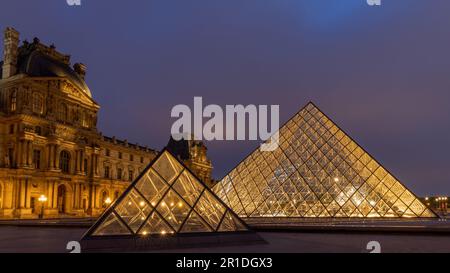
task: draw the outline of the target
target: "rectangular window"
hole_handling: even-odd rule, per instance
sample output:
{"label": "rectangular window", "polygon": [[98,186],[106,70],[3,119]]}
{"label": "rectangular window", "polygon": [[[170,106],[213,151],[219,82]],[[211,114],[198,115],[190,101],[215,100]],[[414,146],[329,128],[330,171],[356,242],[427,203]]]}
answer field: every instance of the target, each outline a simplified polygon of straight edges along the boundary
{"label": "rectangular window", "polygon": [[134,157],[131,153],[130,155],[130,161],[133,161],[134,159]]}
{"label": "rectangular window", "polygon": [[33,161],[35,169],[40,169],[41,165],[40,166],[41,155],[41,151],[39,150],[34,150],[33,153]]}
{"label": "rectangular window", "polygon": [[110,156],[110,150],[108,149],[107,148],[105,152],[106,156]]}
{"label": "rectangular window", "polygon": [[9,128],[9,132],[10,134],[14,134],[15,128],[14,124],[11,124]]}
{"label": "rectangular window", "polygon": [[88,172],[88,160],[86,159],[84,159],[84,173],[87,174]]}
{"label": "rectangular window", "polygon": [[122,152],[119,152],[118,154],[118,158],[121,159],[122,159]]}
{"label": "rectangular window", "polygon": [[42,135],[42,130],[40,126],[36,126],[35,129],[35,133],[40,136]]}
{"label": "rectangular window", "polygon": [[8,148],[8,162],[9,160],[8,165],[9,167],[13,167],[15,165],[14,162],[14,149],[12,148]]}
{"label": "rectangular window", "polygon": [[141,157],[140,159],[140,163],[144,163],[144,157]]}
{"label": "rectangular window", "polygon": [[105,166],[104,169],[104,176],[105,178],[109,178],[110,176],[110,170],[109,166]]}
{"label": "rectangular window", "polygon": [[129,170],[129,180],[132,181],[133,179],[133,171],[131,170]]}
{"label": "rectangular window", "polygon": [[32,209],[32,213],[36,213],[36,199],[35,197],[31,197],[30,202],[30,208]]}
{"label": "rectangular window", "polygon": [[119,168],[117,170],[117,179],[120,180],[122,179],[122,170],[123,169]]}

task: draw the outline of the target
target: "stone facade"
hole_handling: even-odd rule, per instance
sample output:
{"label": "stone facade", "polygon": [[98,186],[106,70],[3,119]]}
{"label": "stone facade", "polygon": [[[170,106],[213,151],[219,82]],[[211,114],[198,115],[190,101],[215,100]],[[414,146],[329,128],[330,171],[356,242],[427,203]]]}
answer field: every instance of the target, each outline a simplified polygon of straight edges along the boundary
{"label": "stone facade", "polygon": [[25,41],[19,47],[19,33],[11,28],[6,28],[4,35],[4,58],[1,64],[0,83],[0,218],[36,218],[87,217],[99,215],[109,203],[114,201],[130,183],[157,155],[157,151],[110,137],[103,136],[97,129],[97,115],[100,107],[93,99],[90,91],[84,81],[86,66],[80,63],[70,67],[70,56],[57,52],[54,46],[45,46],[36,37],[31,44]]}

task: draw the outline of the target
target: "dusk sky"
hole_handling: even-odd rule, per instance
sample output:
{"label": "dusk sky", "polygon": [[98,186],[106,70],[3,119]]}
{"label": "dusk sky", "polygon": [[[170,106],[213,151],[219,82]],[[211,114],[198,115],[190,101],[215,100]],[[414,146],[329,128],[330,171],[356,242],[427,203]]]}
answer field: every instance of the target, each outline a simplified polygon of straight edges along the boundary
{"label": "dusk sky", "polygon": [[[44,44],[54,43],[59,51],[72,55],[72,63],[82,62],[87,65],[87,82],[95,99],[101,106],[98,125],[104,135],[113,136],[160,150],[167,143],[173,121],[170,117],[171,107],[181,103],[193,106],[193,96],[202,96],[205,104],[280,104],[281,124],[311,100],[417,195],[450,194],[450,15],[450,0],[383,0],[380,7],[369,7],[364,0],[149,0],[118,1],[83,0],[80,7],[69,7],[64,0],[0,0],[0,29],[11,26],[21,32],[21,38],[30,41],[37,35]],[[258,142],[235,141],[226,142],[214,141],[207,144],[214,167],[214,178],[221,178],[257,146]]]}

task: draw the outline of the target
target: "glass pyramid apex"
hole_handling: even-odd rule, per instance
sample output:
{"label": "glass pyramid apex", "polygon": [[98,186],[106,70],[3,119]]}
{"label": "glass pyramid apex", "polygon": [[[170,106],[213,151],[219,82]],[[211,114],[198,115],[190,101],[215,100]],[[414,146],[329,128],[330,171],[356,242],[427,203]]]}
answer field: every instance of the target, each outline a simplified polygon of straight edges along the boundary
{"label": "glass pyramid apex", "polygon": [[213,191],[231,208],[241,217],[291,217],[382,218],[401,218],[438,217],[397,179],[312,103],[310,102],[282,126],[279,130],[279,147],[271,152],[263,152],[257,149],[250,154],[219,182],[214,186]]}
{"label": "glass pyramid apex", "polygon": [[247,231],[249,230],[246,224],[229,208],[198,178],[167,150],[163,150],[149,165],[120,197],[113,203],[105,211],[84,237],[119,236],[139,236],[143,237],[150,236],[175,235],[181,233],[201,233]]}

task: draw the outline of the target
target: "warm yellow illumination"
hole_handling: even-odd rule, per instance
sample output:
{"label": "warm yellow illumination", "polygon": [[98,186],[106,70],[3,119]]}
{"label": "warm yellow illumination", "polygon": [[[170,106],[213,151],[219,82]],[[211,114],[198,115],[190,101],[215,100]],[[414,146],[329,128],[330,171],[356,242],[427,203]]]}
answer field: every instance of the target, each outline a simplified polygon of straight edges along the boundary
{"label": "warm yellow illumination", "polygon": [[150,204],[154,207],[156,205],[155,202],[153,202]]}
{"label": "warm yellow illumination", "polygon": [[167,233],[165,232],[167,231],[163,230],[161,232],[162,235],[165,235]]}
{"label": "warm yellow illumination", "polygon": [[337,177],[335,177],[334,180],[335,182],[339,182],[339,178]]}
{"label": "warm yellow illumination", "polygon": [[112,201],[110,197],[107,197],[104,202],[104,203],[108,205],[112,203]]}
{"label": "warm yellow illumination", "polygon": [[172,203],[171,201],[170,206],[173,207],[174,205],[173,201]]}
{"label": "warm yellow illumination", "polygon": [[147,231],[143,231],[142,233],[143,235],[147,235]]}
{"label": "warm yellow illumination", "polygon": [[138,204],[142,207],[146,206],[145,205],[145,202],[143,201],[142,201]]}
{"label": "warm yellow illumination", "polygon": [[183,207],[183,206],[182,202],[179,202],[178,204],[178,208],[179,206],[180,208]]}
{"label": "warm yellow illumination", "polygon": [[46,196],[45,195],[41,195],[38,199],[39,202],[43,203],[47,201],[48,200]]}

